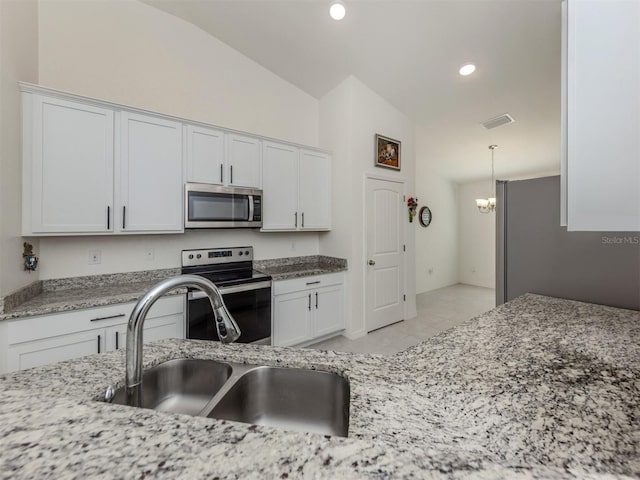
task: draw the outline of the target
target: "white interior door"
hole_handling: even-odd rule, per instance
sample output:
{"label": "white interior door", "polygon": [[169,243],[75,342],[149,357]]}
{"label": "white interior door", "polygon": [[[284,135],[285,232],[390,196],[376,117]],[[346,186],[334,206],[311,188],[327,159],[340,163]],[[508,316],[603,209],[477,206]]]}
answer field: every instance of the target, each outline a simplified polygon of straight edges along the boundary
{"label": "white interior door", "polygon": [[366,181],[366,266],[366,330],[371,331],[402,320],[404,315],[404,263],[403,259],[404,229],[403,219],[404,207],[403,193],[404,187],[403,183],[369,178]]}

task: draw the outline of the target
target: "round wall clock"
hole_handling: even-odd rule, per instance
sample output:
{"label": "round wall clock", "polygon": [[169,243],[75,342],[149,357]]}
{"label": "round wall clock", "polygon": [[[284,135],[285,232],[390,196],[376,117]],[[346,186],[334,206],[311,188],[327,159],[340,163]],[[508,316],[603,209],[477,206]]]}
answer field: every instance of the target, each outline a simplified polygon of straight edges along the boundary
{"label": "round wall clock", "polygon": [[432,214],[430,209],[426,206],[425,206],[420,209],[419,214],[419,221],[422,226],[425,227],[429,226],[432,220]]}

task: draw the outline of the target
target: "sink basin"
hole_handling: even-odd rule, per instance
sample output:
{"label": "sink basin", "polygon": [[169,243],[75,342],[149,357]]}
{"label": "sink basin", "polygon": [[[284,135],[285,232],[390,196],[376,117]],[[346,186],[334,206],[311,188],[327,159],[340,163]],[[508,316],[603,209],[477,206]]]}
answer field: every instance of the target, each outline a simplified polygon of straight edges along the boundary
{"label": "sink basin", "polygon": [[348,432],[350,393],[349,382],[337,374],[309,370],[260,366],[250,369],[236,380],[209,413],[208,417],[277,427],[281,429],[341,436],[346,437]]}
{"label": "sink basin", "polygon": [[[142,407],[166,412],[186,414],[276,427],[289,430],[347,437],[348,432],[350,395],[350,388],[347,380],[336,374],[311,370],[228,363],[201,359],[173,359],[144,371],[142,381]],[[125,390],[123,386],[115,392],[112,403],[126,405]]]}
{"label": "sink basin", "polygon": [[[175,359],[160,364],[145,371],[143,375],[142,407],[167,412],[198,415],[206,406],[227,381],[231,375],[232,369],[230,365],[212,360],[194,359]],[[125,389],[122,387],[116,391],[112,403],[126,405]]]}

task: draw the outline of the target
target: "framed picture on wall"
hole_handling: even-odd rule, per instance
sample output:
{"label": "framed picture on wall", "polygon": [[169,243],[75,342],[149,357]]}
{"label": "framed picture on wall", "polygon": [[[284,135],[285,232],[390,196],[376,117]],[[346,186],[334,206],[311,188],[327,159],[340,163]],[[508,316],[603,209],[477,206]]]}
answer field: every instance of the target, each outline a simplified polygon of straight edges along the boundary
{"label": "framed picture on wall", "polygon": [[394,169],[399,171],[400,169],[401,142],[378,134],[375,134],[375,142],[376,152],[375,165],[379,167]]}

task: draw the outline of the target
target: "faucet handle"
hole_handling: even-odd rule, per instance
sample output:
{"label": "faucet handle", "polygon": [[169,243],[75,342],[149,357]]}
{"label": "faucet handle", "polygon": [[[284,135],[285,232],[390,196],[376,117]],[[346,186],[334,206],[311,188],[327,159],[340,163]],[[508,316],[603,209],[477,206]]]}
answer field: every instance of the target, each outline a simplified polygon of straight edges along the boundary
{"label": "faucet handle", "polygon": [[110,403],[111,403],[115,395],[115,390],[111,385],[109,386],[108,386],[105,392],[104,397],[105,402]]}

